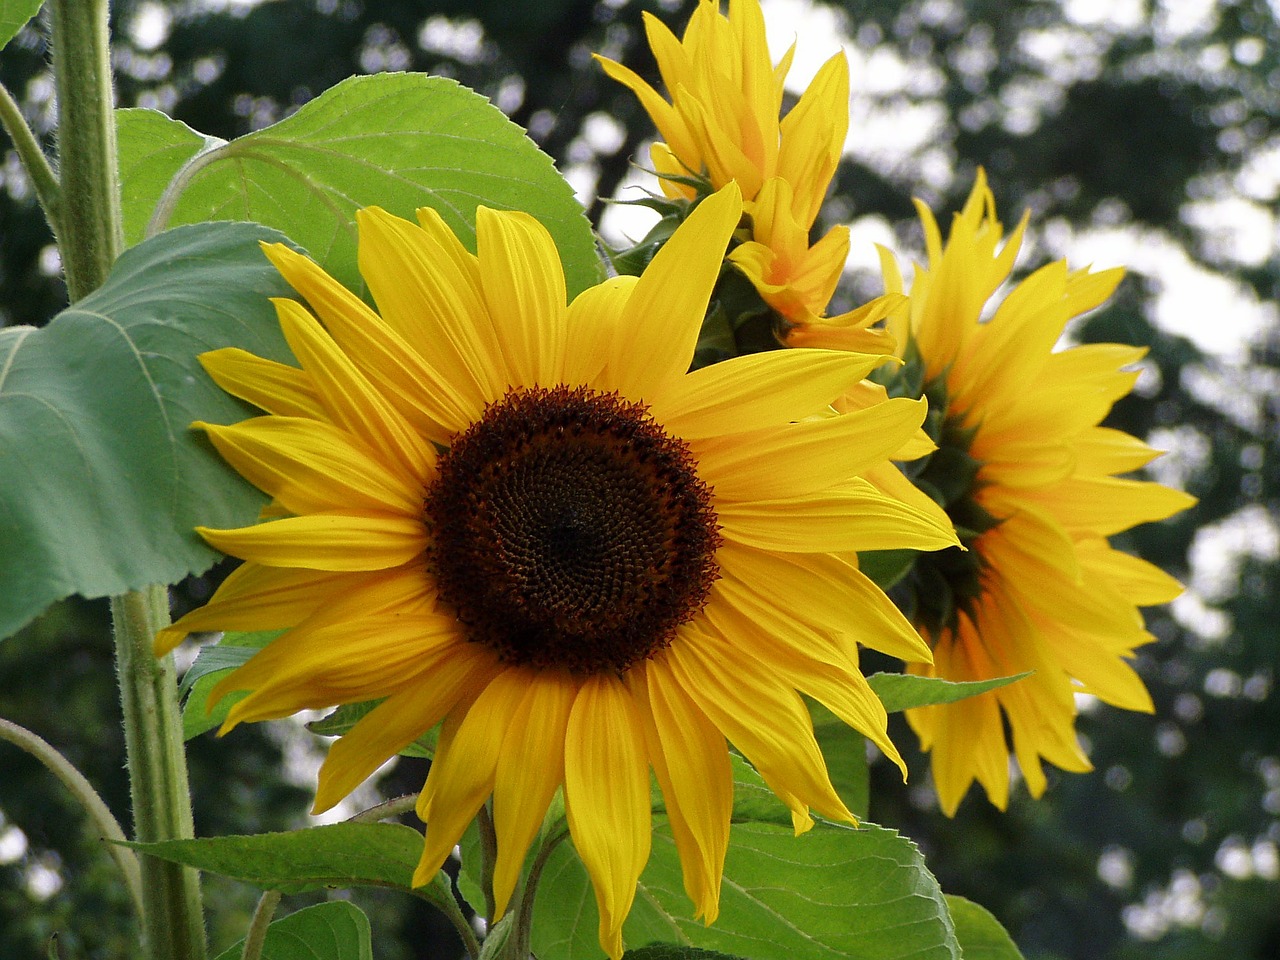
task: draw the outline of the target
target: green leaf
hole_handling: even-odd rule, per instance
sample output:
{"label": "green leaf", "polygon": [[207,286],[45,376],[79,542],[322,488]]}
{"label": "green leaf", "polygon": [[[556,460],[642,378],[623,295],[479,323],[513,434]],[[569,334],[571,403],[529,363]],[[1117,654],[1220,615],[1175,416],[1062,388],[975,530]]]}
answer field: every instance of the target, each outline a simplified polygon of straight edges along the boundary
{"label": "green leaf", "polygon": [[432,206],[473,251],[476,205],[528,211],[550,231],[562,256],[570,297],[604,278],[592,232],[571,188],[525,133],[486,99],[448,79],[409,73],[354,77],[337,84],[278,123],[229,142],[209,142],[189,128],[153,112],[135,110],[118,113],[126,239],[138,241],[153,221],[162,226],[218,219],[253,220],[281,230],[308,249],[330,274],[355,291],[362,289],[356,265],[353,212],[372,204],[413,220],[416,207]]}
{"label": "green leaf", "polygon": [[173,230],[123,254],[102,288],[59,314],[45,328],[13,327],[0,330],[0,544],[0,637],[8,636],[51,603],[76,592],[90,598],[118,594],[152,583],[168,583],[207,568],[219,557],[193,530],[197,522],[218,528],[253,523],[266,497],[238,476],[189,424],[196,419],[227,424],[243,419],[252,409],[218,389],[195,360],[198,353],[233,344],[274,360],[291,360],[268,297],[288,295],[289,289],[260,251],[259,241],[280,241],[282,235],[257,225],[219,223]]}
{"label": "green leaf", "polygon": [[868,676],[868,681],[888,712],[896,712],[921,706],[950,703],[1004,686],[1030,676],[1030,671],[1016,675],[979,681],[959,682],[907,674],[879,673]]}
{"label": "green leaf", "polygon": [[1023,956],[998,920],[985,908],[962,897],[946,894],[946,900],[955,926],[956,936],[963,950],[963,960],[1023,960]]}
{"label": "green leaf", "polygon": [[[368,918],[358,907],[346,901],[331,901],[304,908],[272,922],[268,927],[261,954],[262,960],[372,960],[371,931]],[[214,960],[240,960],[243,950],[243,940],[217,956]]]}
{"label": "green leaf", "polygon": [[42,4],[43,0],[0,0],[0,48],[4,47],[37,12]]}
{"label": "green leaf", "polygon": [[[294,893],[330,887],[375,886],[410,890],[413,874],[423,849],[422,834],[402,824],[347,822],[288,832],[142,843],[132,842],[127,845],[149,855],[232,878],[265,889]],[[441,871],[432,883],[412,891],[431,900],[452,896],[449,880]]]}
{"label": "green leaf", "polygon": [[[321,736],[335,737],[345,735],[361,719],[376,707],[382,701],[374,700],[340,706],[324,717],[306,724],[307,730]],[[433,756],[439,732],[439,724],[399,751],[399,755],[420,758],[429,758]]]}
{"label": "green leaf", "polygon": [[246,662],[260,649],[284,631],[262,631],[249,633],[228,632],[216,643],[202,647],[196,660],[186,672],[180,685],[180,694],[185,696],[182,714],[184,740],[188,740],[221,725],[234,704],[245,697],[247,692],[236,692],[223,697],[211,710],[207,709],[209,695],[223,676]]}
{"label": "green leaf", "polygon": [[[664,816],[656,818],[653,850],[624,930],[625,942],[635,948],[659,941],[766,960],[892,956],[926,960],[958,960],[960,952],[942,894],[914,845],[893,831],[871,825],[855,828],[819,821],[809,833],[796,838],[790,827],[775,822],[781,803],[763,801],[768,788],[745,765],[736,764],[734,818],[722,889],[720,918],[710,928],[693,919],[693,908],[684,892],[676,848]],[[599,955],[596,905],[586,873],[571,844],[563,843],[551,854],[538,891],[534,914],[533,949],[539,960],[578,960]],[[743,812],[756,809],[771,820],[740,822]]]}

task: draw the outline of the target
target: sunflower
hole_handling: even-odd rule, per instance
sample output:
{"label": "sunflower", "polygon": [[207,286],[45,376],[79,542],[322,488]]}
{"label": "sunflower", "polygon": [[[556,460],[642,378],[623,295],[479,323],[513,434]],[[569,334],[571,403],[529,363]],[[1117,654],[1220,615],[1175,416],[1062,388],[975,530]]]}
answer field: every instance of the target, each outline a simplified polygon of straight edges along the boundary
{"label": "sunflower", "polygon": [[[634,92],[664,138],[651,148],[651,159],[667,197],[690,200],[735,181],[742,190],[752,234],[729,258],[754,285],[761,298],[790,323],[806,324],[824,315],[846,261],[850,244],[848,227],[836,226],[811,247],[808,237],[838,166],[848,128],[849,77],[846,57],[840,52],[825,62],[793,108],[780,120],[785,82],[795,52],[794,44],[776,66],[771,62],[759,0],[730,0],[728,16],[721,15],[718,0],[700,0],[680,41],[659,19],[645,12],[646,33],[670,102],[631,69],[600,55],[595,56],[608,75]],[[865,329],[882,314],[865,312],[838,317],[841,326],[866,332],[854,348],[871,353],[893,349],[885,339]]]}
{"label": "sunflower", "polygon": [[727,737],[791,808],[797,832],[811,824],[809,809],[846,821],[851,816],[832,788],[800,692],[824,703],[902,765],[886,733],[886,713],[858,670],[856,641],[914,660],[929,653],[893,604],[856,570],[855,550],[884,547],[938,548],[956,541],[942,512],[908,504],[866,477],[918,432],[926,404],[908,398],[871,403],[839,416],[828,406],[884,358],[831,351],[776,351],[687,372],[724,249],[741,216],[741,195],[732,185],[701,203],[640,277],[615,277],[581,293],[568,306],[561,264],[549,234],[525,213],[477,210],[478,255],[471,255],[431,209],[419,210],[416,225],[373,207],[358,213],[359,264],[377,313],[306,258],[276,244],[266,254],[307,303],[277,300],[279,321],[300,368],[280,364],[231,348],[201,356],[217,384],[267,412],[232,427],[197,423],[228,462],[274,499],[266,522],[240,529],[198,531],[217,549],[245,560],[207,604],[161,634],[157,650],[169,650],[192,629],[288,630],[219,684],[213,697],[246,690],[223,727],[352,702],[381,701],[332,747],[320,772],[315,810],[325,811],[421,734],[440,724],[437,750],[417,808],[427,830],[416,885],[433,878],[470,821],[491,797],[497,842],[493,889],[498,915],[507,908],[530,845],[557,790],[562,789],[570,834],[595,887],[603,948],[615,959],[622,951],[621,930],[651,846],[650,769],[663,792],[690,897],[707,923],[715,919],[733,795]]}
{"label": "sunflower", "polygon": [[[986,304],[1010,275],[1027,223],[1026,216],[1005,243],[992,196],[982,171],[944,246],[932,213],[917,201],[927,245],[928,266],[917,268],[907,309],[894,316],[898,336],[939,420],[937,453],[909,469],[947,508],[969,552],[952,549],[918,559],[908,582],[913,619],[933,651],[933,663],[910,663],[909,672],[961,682],[1034,672],[1029,678],[957,703],[908,710],[907,719],[928,752],[942,810],[951,815],[975,778],[1001,810],[1008,804],[1010,745],[1033,797],[1046,789],[1042,760],[1074,773],[1092,768],[1075,735],[1076,693],[1088,694],[1122,709],[1151,712],[1153,702],[1130,662],[1136,648],[1152,640],[1138,607],[1172,601],[1182,587],[1158,568],[1110,547],[1107,538],[1141,523],[1165,518],[1194,504],[1194,498],[1160,484],[1115,476],[1143,467],[1159,453],[1128,433],[1099,425],[1115,402],[1130,391],[1138,375],[1130,368],[1146,351],[1118,344],[1090,344],[1054,350],[1068,320],[1098,306],[1112,294],[1124,271],[1068,270],[1065,261],[1048,264],[1014,286],[987,320]],[[819,325],[804,332],[801,342],[810,346],[838,345]],[[884,256],[887,289],[904,289],[896,264]]]}

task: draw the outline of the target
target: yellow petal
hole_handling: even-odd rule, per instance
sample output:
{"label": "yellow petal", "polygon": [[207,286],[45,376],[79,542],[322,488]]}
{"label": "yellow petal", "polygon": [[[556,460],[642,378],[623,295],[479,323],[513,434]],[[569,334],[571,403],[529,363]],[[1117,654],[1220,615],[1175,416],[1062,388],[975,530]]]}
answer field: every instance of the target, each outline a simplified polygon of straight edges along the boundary
{"label": "yellow petal", "polygon": [[621,929],[635,896],[638,879],[649,856],[652,830],[649,791],[648,759],[643,746],[643,732],[637,709],[623,683],[610,676],[595,676],[583,682],[569,719],[565,745],[565,796],[567,820],[574,843],[592,881],[600,917],[599,937],[602,946],[613,960],[619,960],[623,952]]}
{"label": "yellow petal", "polygon": [[427,825],[423,852],[414,876],[414,886],[420,886],[432,878],[463,834],[466,827],[492,792],[503,742],[523,700],[527,685],[524,671],[505,670],[496,676],[473,703],[448,743],[439,744],[424,787],[422,804],[426,809]]}
{"label": "yellow petal", "polygon": [[684,628],[667,653],[674,677],[700,708],[757,769],[773,791],[791,807],[799,833],[809,825],[807,809],[811,807],[832,818],[853,822],[852,816],[836,794],[814,735],[809,714],[796,690],[754,658],[743,656],[730,639],[718,637],[709,629]]}
{"label": "yellow petal", "polygon": [[427,537],[420,519],[406,516],[318,513],[305,516],[287,518],[244,528],[220,531],[197,526],[196,531],[215,548],[227,554],[270,566],[336,571],[362,571],[384,569],[408,563],[420,555],[426,547]]}
{"label": "yellow petal", "polygon": [[200,354],[198,359],[210,376],[223,390],[272,414],[319,419],[327,417],[311,379],[305,371],[256,356],[238,348],[228,347]]}
{"label": "yellow petal", "polygon": [[639,280],[636,276],[618,276],[582,291],[569,305],[566,317],[568,350],[563,363],[563,381],[570,385],[592,385],[601,390],[610,391],[618,388],[606,369],[625,306]]}
{"label": "yellow petal", "polygon": [[435,460],[429,442],[413,430],[368,380],[313,316],[294,300],[273,300],[286,339],[294,353],[310,375],[329,418],[336,424],[362,438],[372,446],[395,458],[410,476],[425,476]]}
{"label": "yellow petal", "polygon": [[486,309],[479,283],[478,265],[435,211],[425,207],[419,211],[419,226],[374,207],[356,212],[360,233],[359,266],[384,320],[406,343],[414,346],[453,386],[454,391],[466,398],[469,409],[493,400],[502,395],[501,370],[497,368],[498,337]]}
{"label": "yellow petal", "polygon": [[670,389],[688,370],[726,245],[741,216],[741,194],[734,184],[701,202],[651,261],[627,300],[614,341],[610,364],[624,397],[637,401],[652,401]]}
{"label": "yellow petal", "polygon": [[311,814],[317,815],[333,807],[393,756],[436,725],[464,697],[477,695],[497,671],[493,656],[480,645],[460,641],[425,651],[399,689],[363,717],[344,735],[333,744],[319,772],[319,783]]}
{"label": "yellow petal", "polygon": [[292,417],[257,417],[229,427],[198,423],[221,454],[242,476],[277,500],[289,513],[332,512],[344,510],[420,514],[424,484],[418,479],[405,477],[395,464],[383,463],[355,437],[324,422]]}
{"label": "yellow petal", "polygon": [[759,661],[767,671],[826,706],[843,721],[876,744],[889,759],[899,766],[905,781],[907,767],[887,734],[887,712],[857,667],[856,656],[836,648],[835,644],[820,646],[812,642],[812,636],[796,629],[768,630],[750,613],[730,603],[708,604],[706,615],[718,636],[730,638],[734,647]]}
{"label": "yellow petal", "polygon": [[700,440],[691,445],[701,473],[714,488],[718,500],[763,500],[810,496],[849,480],[873,465],[884,462],[908,440],[924,420],[928,403],[897,397],[866,410],[752,431],[746,434]]}
{"label": "yellow petal", "polygon": [[652,415],[677,435],[687,439],[713,437],[787,423],[821,413],[832,401],[857,385],[872,370],[881,364],[883,358],[832,350],[793,350],[763,352],[740,356],[696,370],[676,382],[670,390],[652,402]]}
{"label": "yellow petal", "polygon": [[808,624],[817,634],[848,635],[861,644],[907,661],[927,662],[931,656],[927,645],[885,593],[852,564],[833,555],[796,553],[776,554],[728,543],[715,556],[725,576],[718,584],[731,596],[735,605],[763,617],[767,611]]}
{"label": "yellow petal", "polygon": [[502,746],[494,784],[493,819],[497,842],[497,854],[493,869],[494,918],[502,916],[519,879],[526,853],[547,812],[551,799],[564,781],[564,755],[568,720],[580,683],[571,676],[550,671],[517,670],[513,673],[522,674],[526,690]]}
{"label": "yellow petal", "polygon": [[356,574],[270,567],[245,562],[230,574],[207,604],[190,612],[157,634],[155,648],[156,655],[161,656],[171,651],[190,632],[222,630],[252,631],[284,629],[298,624],[323,604],[335,588],[348,585]]}
{"label": "yellow petal", "polygon": [[648,749],[664,798],[681,861],[685,889],[706,924],[714,922],[718,913],[721,880],[728,843],[733,799],[732,770],[724,735],[696,705],[672,674],[665,653],[651,658],[642,670],[632,671],[643,712]]}
{"label": "yellow petal", "polygon": [[416,350],[355,295],[331,278],[319,265],[282,244],[264,245],[264,251],[284,277],[306,300],[342,348],[410,423],[437,442],[445,442],[480,416],[486,397],[459,388],[457,378],[443,376]]}
{"label": "yellow petal", "polygon": [[848,129],[849,109],[849,80],[847,58],[842,50],[833,56],[820,67],[813,80],[781,123],[781,146],[778,162],[778,175],[795,187],[794,216],[806,228],[813,224],[840,159]]}
{"label": "yellow petal", "polygon": [[481,284],[487,308],[500,335],[499,344],[505,363],[507,382],[512,386],[552,385],[559,382],[566,338],[566,289],[560,258],[550,234],[535,218],[523,212],[495,211],[481,205],[477,210],[477,234]]}
{"label": "yellow petal", "polygon": [[725,538],[758,549],[806,553],[836,553],[899,548],[931,550],[959,544],[949,523],[918,511],[899,500],[879,493],[868,481],[856,479],[840,487],[809,496],[749,502],[716,502],[716,512]]}

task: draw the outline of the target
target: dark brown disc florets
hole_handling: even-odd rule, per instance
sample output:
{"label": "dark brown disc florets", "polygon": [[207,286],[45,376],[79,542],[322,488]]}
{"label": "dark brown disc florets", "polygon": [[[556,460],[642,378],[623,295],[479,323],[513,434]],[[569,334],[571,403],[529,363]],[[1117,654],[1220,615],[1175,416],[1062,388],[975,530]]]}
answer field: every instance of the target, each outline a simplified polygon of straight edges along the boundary
{"label": "dark brown disc florets", "polygon": [[424,517],[431,539],[429,558],[441,599],[453,609],[469,640],[487,645],[505,662],[542,668],[559,667],[581,674],[620,672],[668,645],[678,627],[699,612],[719,572],[713,555],[721,542],[709,488],[699,477],[687,445],[663,431],[641,405],[579,386],[514,390],[488,408],[440,457],[438,475],[427,491]]}

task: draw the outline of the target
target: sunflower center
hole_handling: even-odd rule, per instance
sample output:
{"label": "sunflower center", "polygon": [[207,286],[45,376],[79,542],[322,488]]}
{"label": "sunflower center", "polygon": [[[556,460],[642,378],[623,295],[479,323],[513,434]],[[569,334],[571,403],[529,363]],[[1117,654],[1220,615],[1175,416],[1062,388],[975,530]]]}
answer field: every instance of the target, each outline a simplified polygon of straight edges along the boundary
{"label": "sunflower center", "polygon": [[714,556],[720,541],[710,490],[698,476],[688,446],[663,431],[641,405],[579,386],[514,390],[488,408],[441,456],[438,475],[427,491],[424,518],[432,539],[428,558],[442,601],[453,609],[469,640],[489,646],[505,662],[543,668],[564,667],[578,674],[619,673],[668,645],[678,627],[699,612],[719,572]]}

